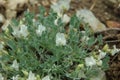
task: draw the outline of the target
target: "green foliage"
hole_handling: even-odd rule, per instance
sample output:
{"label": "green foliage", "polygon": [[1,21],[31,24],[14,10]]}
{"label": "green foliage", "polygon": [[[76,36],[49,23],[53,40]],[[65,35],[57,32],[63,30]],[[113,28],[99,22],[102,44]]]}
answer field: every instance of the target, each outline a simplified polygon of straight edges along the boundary
{"label": "green foliage", "polygon": [[[31,13],[27,12],[25,12],[25,20],[21,20],[19,21],[13,20],[13,22],[8,28],[8,30],[3,32],[2,36],[4,43],[4,50],[2,56],[1,58],[0,56],[0,61],[1,65],[0,69],[0,73],[4,74],[5,78],[6,76],[8,80],[9,79],[13,76],[19,74],[20,77],[24,77],[26,78],[23,72],[23,70],[27,71],[27,72],[31,71],[36,74],[40,75],[42,77],[47,75],[51,75],[53,77],[52,80],[60,80],[63,78],[69,79],[69,78],[73,80],[84,78],[89,79],[92,73],[96,74],[97,68],[96,70],[89,68],[89,70],[86,69],[88,68],[85,64],[85,58],[92,55],[93,54],[90,54],[89,48],[90,48],[96,44],[99,46],[97,42],[99,41],[100,45],[101,43],[101,36],[97,39],[96,40],[93,34],[92,34],[90,29],[89,29],[86,24],[85,32],[87,34],[83,35],[80,29],[79,28],[82,21],[77,18],[74,14],[71,18],[69,25],[70,30],[67,34],[65,27],[65,25],[63,22],[62,24],[61,17],[58,21],[58,25],[55,25],[54,22],[57,17],[57,14],[51,11],[48,16],[44,16],[45,10],[45,8],[41,7],[40,8],[40,13],[37,20],[34,23],[33,20],[35,15]],[[17,27],[21,25],[20,21],[21,22],[28,27],[28,31],[29,33],[27,37],[26,38],[20,37],[16,37],[11,33],[14,31],[13,26]],[[66,38],[67,42],[65,46],[56,46],[56,35],[58,32],[63,33],[64,33]],[[46,30],[41,34],[43,35],[39,36],[36,34],[36,30],[37,30],[39,25],[41,25],[41,24],[45,26],[46,28]],[[19,70],[17,71],[11,68],[11,66],[14,60],[17,60],[19,64]],[[105,68],[107,69],[108,58],[104,58],[103,63],[103,68]],[[89,36],[89,40],[85,42],[82,42],[81,39],[85,36]],[[80,69],[75,68],[80,64],[84,64],[84,68]],[[97,48],[90,52],[98,51]],[[82,71],[82,76],[80,76],[81,74]]]}
{"label": "green foliage", "polygon": [[103,62],[102,67],[103,70],[107,70],[109,67],[109,63],[110,57],[107,55],[103,60],[104,64]]}

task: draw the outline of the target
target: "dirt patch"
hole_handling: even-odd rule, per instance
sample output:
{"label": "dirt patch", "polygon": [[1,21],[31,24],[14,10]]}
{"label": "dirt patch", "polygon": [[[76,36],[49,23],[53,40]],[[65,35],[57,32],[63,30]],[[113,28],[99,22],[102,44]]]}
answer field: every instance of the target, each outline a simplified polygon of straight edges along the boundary
{"label": "dirt patch", "polygon": [[99,18],[104,24],[107,20],[111,20],[120,21],[120,17],[117,16],[119,15],[116,15],[114,11],[113,12],[114,8],[108,6],[106,3],[108,3],[108,1],[102,0],[75,0],[77,1],[73,0],[71,3],[71,8],[74,8],[72,9],[71,10],[70,12],[74,13],[75,10],[83,8],[91,9],[92,12],[93,10],[93,12],[97,18]]}

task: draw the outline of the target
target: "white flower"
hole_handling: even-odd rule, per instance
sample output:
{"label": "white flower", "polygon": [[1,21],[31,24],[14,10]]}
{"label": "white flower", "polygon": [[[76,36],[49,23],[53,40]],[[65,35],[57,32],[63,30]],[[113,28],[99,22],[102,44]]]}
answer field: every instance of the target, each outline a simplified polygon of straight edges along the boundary
{"label": "white flower", "polygon": [[44,80],[50,80],[50,76],[48,75],[43,78],[41,79]]}
{"label": "white flower", "polygon": [[20,37],[20,34],[18,26],[17,28],[13,28],[14,31],[11,33],[16,37]]}
{"label": "white flower", "polygon": [[102,66],[102,60],[98,60],[97,62],[96,60],[96,63],[98,66]]}
{"label": "white flower", "polygon": [[55,25],[58,25],[58,21],[61,17],[63,23],[68,23],[70,21],[70,17],[66,14],[62,15],[63,14],[59,15],[58,15],[54,22]]}
{"label": "white flower", "polygon": [[62,22],[64,23],[68,23],[70,21],[70,17],[66,14],[64,14],[62,18]]}
{"label": "white flower", "polygon": [[90,39],[89,37],[85,35],[87,33],[85,31],[81,31],[82,35],[83,33],[83,38],[82,36],[81,41],[86,42]]}
{"label": "white flower", "polygon": [[20,27],[13,27],[13,31],[14,30],[12,33],[14,36],[19,38],[22,37],[26,38],[27,37],[29,33],[27,29],[27,26],[25,25],[20,25]]}
{"label": "white flower", "polygon": [[28,79],[26,80],[36,80],[35,74],[30,71],[29,74]]}
{"label": "white flower", "polygon": [[60,18],[58,18],[54,20],[54,24],[57,25],[58,25],[58,19]]}
{"label": "white flower", "polygon": [[55,12],[59,14],[62,12],[60,8],[60,5],[56,4],[58,3],[53,3],[55,4],[51,5],[51,7],[53,10]]}
{"label": "white flower", "polygon": [[85,58],[85,62],[86,66],[90,66],[90,67],[94,65],[96,65],[96,61],[93,57],[92,55],[91,57],[87,57]]}
{"label": "white flower", "polygon": [[64,45],[62,46],[66,45],[66,39],[64,33],[57,33],[56,36],[56,46],[57,46]]}
{"label": "white flower", "polygon": [[18,71],[19,69],[19,64],[16,59],[15,61],[14,59],[12,66],[11,67]]}
{"label": "white flower", "polygon": [[0,80],[4,80],[4,78],[0,72]]}
{"label": "white flower", "polygon": [[33,23],[37,22],[36,21],[36,19],[32,19]]}
{"label": "white flower", "polygon": [[70,6],[70,4],[71,0],[60,0],[56,3],[54,3],[51,5],[51,9],[52,8],[54,12],[59,13],[57,14],[63,13],[64,10],[69,10]]}
{"label": "white flower", "polygon": [[36,29],[36,34],[40,36],[42,35],[42,34],[46,29],[46,27],[42,25],[39,25],[37,31]]}
{"label": "white flower", "polygon": [[81,41],[87,42],[85,41],[88,41],[90,38],[89,37],[84,35],[81,39]]}
{"label": "white flower", "polygon": [[61,9],[69,10],[70,6],[70,4],[71,0],[59,0],[58,3],[59,4]]}
{"label": "white flower", "polygon": [[100,50],[99,49],[99,53],[98,58],[99,60],[105,57],[106,56],[106,52],[104,52]]}
{"label": "white flower", "polygon": [[21,37],[22,35],[24,38],[28,36],[29,32],[28,34],[27,26],[23,25],[21,25],[20,30]]}
{"label": "white flower", "polygon": [[114,45],[112,50],[111,53],[112,56],[119,52],[120,52],[120,49],[118,49],[117,50],[116,45]]}
{"label": "white flower", "polygon": [[19,75],[15,75],[17,76],[13,76],[12,79],[13,80],[18,80]]}

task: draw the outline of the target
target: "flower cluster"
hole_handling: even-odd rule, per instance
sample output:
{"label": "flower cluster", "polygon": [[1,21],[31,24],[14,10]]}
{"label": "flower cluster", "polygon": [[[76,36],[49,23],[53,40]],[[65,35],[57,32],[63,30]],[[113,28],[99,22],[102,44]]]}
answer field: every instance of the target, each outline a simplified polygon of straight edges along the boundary
{"label": "flower cluster", "polygon": [[18,64],[17,60],[14,60],[12,65],[10,66],[13,68],[17,71],[19,70],[19,62]]}
{"label": "flower cluster", "polygon": [[71,0],[60,0],[56,3],[53,3],[53,5],[51,5],[51,7],[55,13],[56,12],[59,16],[60,15],[66,10],[69,10],[70,6],[70,4]]}
{"label": "flower cluster", "polygon": [[[106,46],[107,46],[109,45],[105,45],[102,52],[102,50],[97,51],[99,52],[98,56],[97,54],[95,54],[96,56],[96,60],[93,56],[87,57],[85,59],[86,66],[94,66],[95,65],[102,66],[102,60],[107,54],[111,54],[113,56],[120,51],[120,49],[117,49],[115,45],[114,44],[113,49],[111,49],[107,48],[105,52],[104,50]],[[109,52],[106,51],[108,51],[109,49]]]}
{"label": "flower cluster", "polygon": [[66,39],[64,34],[62,33],[57,33],[56,36],[56,46],[59,46],[64,45],[62,46],[66,45]]}
{"label": "flower cluster", "polygon": [[44,31],[46,30],[45,26],[41,25],[39,25],[37,31],[36,29],[36,34],[39,36],[41,36]]}
{"label": "flower cluster", "polygon": [[28,34],[27,26],[25,25],[20,25],[20,27],[13,27],[13,32],[12,33],[14,36],[19,38],[22,37],[26,38],[27,37],[29,33]]}

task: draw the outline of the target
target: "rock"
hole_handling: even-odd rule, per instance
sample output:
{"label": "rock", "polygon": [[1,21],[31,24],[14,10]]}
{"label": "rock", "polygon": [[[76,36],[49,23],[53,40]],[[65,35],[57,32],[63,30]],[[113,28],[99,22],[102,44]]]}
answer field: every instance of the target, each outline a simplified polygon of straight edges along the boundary
{"label": "rock", "polygon": [[8,5],[7,3],[7,9],[16,10],[17,8],[21,8],[22,7],[26,4],[28,4],[28,0],[11,0],[13,1],[9,0],[7,1]]}
{"label": "rock", "polygon": [[39,4],[38,1],[39,0],[29,0],[29,3],[32,5]]}
{"label": "rock", "polygon": [[98,32],[101,31],[106,30],[106,26],[98,20],[90,10],[84,9],[80,9],[82,10],[78,10],[76,14],[76,16],[80,19],[84,18],[83,19],[84,22],[89,24],[91,28],[94,32]]}
{"label": "rock", "polygon": [[[7,9],[6,11],[6,15],[7,19],[11,19],[16,17],[17,12],[14,10]],[[11,14],[11,15],[10,16],[10,14]]]}
{"label": "rock", "polygon": [[1,14],[0,15],[0,23],[3,23],[5,20],[4,16]]}
{"label": "rock", "polygon": [[[10,19],[15,18],[19,16],[26,10],[27,10],[28,6],[29,0],[0,0],[0,27],[4,25],[4,23],[7,24],[5,23],[9,21],[5,21],[5,17],[6,19],[7,20],[12,20]],[[2,23],[2,24],[1,25],[1,23]]]}
{"label": "rock", "polygon": [[6,0],[0,0],[0,5],[4,5],[6,2]]}
{"label": "rock", "polygon": [[50,3],[48,0],[43,0],[42,3],[43,6],[48,7],[49,7]]}

